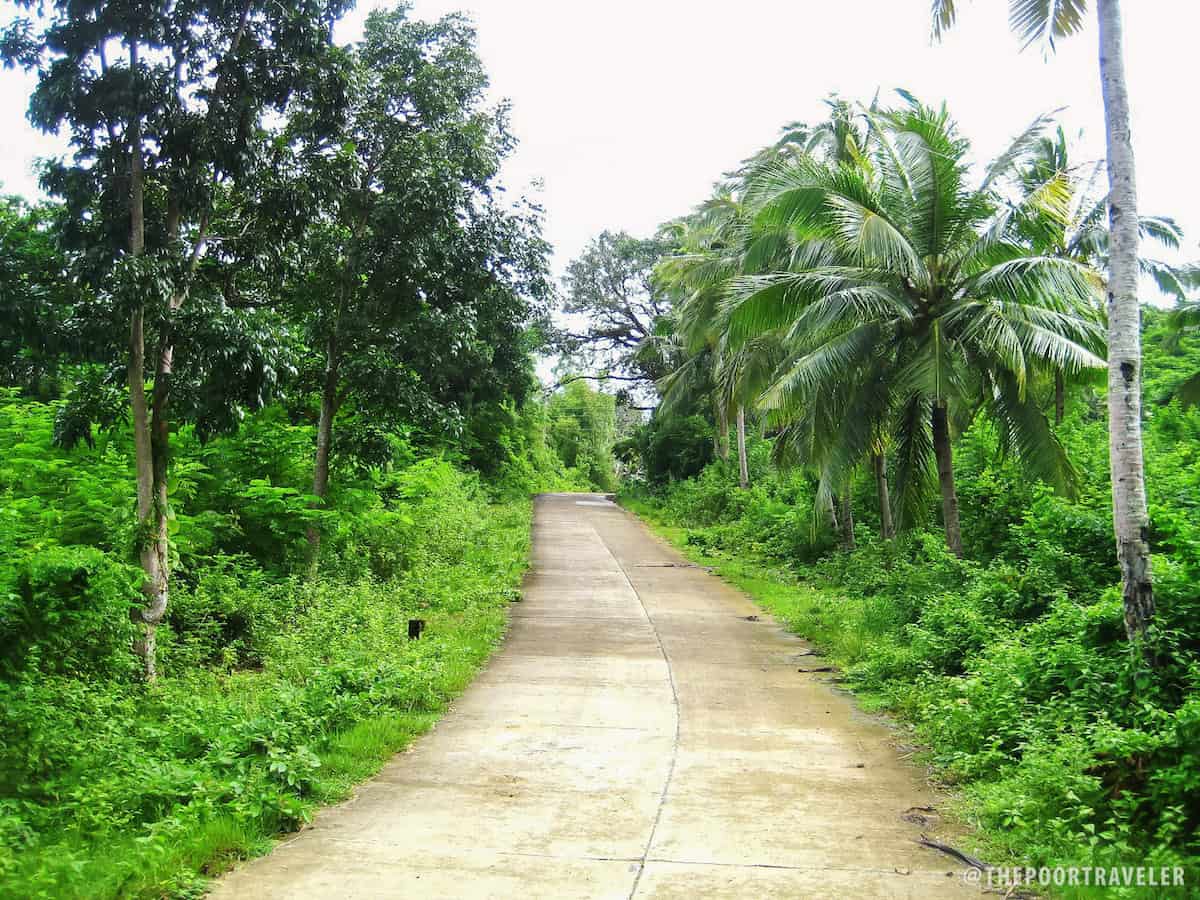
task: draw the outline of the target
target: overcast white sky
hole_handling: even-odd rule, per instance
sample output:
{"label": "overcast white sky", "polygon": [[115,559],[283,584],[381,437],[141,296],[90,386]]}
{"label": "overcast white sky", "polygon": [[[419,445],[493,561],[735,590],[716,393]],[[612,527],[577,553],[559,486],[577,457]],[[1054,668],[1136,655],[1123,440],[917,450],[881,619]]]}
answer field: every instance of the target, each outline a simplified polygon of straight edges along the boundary
{"label": "overcast white sky", "polygon": [[[865,3],[749,1],[727,3],[621,0],[587,4],[568,0],[417,0],[413,15],[427,19],[461,9],[473,17],[495,96],[510,98],[519,148],[507,167],[506,182],[516,192],[538,180],[558,270],[604,227],[648,235],[660,223],[699,203],[719,174],[769,141],[786,121],[821,119],[823,98],[833,91],[856,101],[903,86],[930,103],[945,100],[981,158],[990,158],[1039,113],[1061,107],[1069,134],[1083,128],[1088,158],[1103,155],[1103,135],[1095,28],[1062,43],[1056,56],[1024,51],[1007,29],[1005,0],[966,2],[958,27],[940,46],[929,43],[929,0],[875,0]],[[1194,258],[1200,233],[1200,187],[1194,160],[1200,129],[1194,111],[1193,88],[1200,5],[1192,0],[1125,0],[1126,50],[1142,212],[1174,215],[1188,231],[1186,258]],[[62,142],[34,132],[23,118],[31,80],[19,72],[0,72],[0,191],[35,195],[34,158],[62,152]],[[344,41],[356,37],[368,10],[387,3],[365,0],[338,32]]]}

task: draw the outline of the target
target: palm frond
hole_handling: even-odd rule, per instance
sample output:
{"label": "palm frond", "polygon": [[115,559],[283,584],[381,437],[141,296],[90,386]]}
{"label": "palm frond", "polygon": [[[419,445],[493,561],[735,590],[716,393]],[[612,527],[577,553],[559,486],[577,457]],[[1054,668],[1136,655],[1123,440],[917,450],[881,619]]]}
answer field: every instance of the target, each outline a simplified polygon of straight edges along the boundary
{"label": "palm frond", "polygon": [[912,394],[902,404],[897,414],[894,426],[895,444],[894,490],[898,521],[902,527],[911,527],[925,521],[928,509],[928,499],[934,487],[933,444],[931,424],[931,404],[927,398]]}
{"label": "palm frond", "polygon": [[943,37],[955,24],[957,17],[957,6],[955,0],[932,0],[931,8],[932,28],[932,39],[939,42]]}
{"label": "palm frond", "polygon": [[1026,47],[1039,42],[1044,42],[1053,50],[1056,39],[1073,35],[1082,29],[1087,11],[1086,0],[1010,0],[1010,26]]}
{"label": "palm frond", "polygon": [[895,271],[903,275],[923,280],[924,268],[921,258],[902,232],[880,212],[841,194],[830,194],[827,199],[830,215],[838,235],[846,248],[860,264]]}
{"label": "palm frond", "polygon": [[1146,275],[1153,279],[1157,287],[1164,293],[1181,300],[1188,294],[1187,274],[1179,268],[1158,260],[1142,257],[1139,260],[1139,268],[1142,274]]}
{"label": "palm frond", "polygon": [[868,359],[877,342],[881,327],[875,323],[867,323],[851,329],[826,341],[782,366],[780,374],[763,393],[759,402],[765,408],[779,407],[786,404],[807,404],[824,402],[845,385],[848,373]]}
{"label": "palm frond", "polygon": [[976,297],[989,297],[1021,303],[1031,303],[1059,310],[1078,309],[1093,297],[1096,283],[1096,273],[1089,267],[1074,260],[1051,256],[1026,256],[999,263],[967,279],[962,288],[964,294]]}
{"label": "palm frond", "polygon": [[1077,489],[1078,473],[1071,464],[1063,447],[1044,413],[1032,397],[1021,390],[1010,373],[1000,373],[991,382],[992,391],[985,401],[998,427],[1002,448],[1018,456],[1024,467],[1060,492],[1070,495]]}
{"label": "palm frond", "polygon": [[1013,140],[1007,148],[988,165],[980,190],[985,192],[1000,178],[1010,175],[1044,136],[1046,128],[1052,123],[1059,110],[1053,112],[1040,114],[1021,132]]}
{"label": "palm frond", "polygon": [[1172,249],[1178,249],[1183,238],[1183,232],[1181,228],[1173,218],[1160,216],[1140,216],[1138,222],[1139,233],[1141,237],[1153,240],[1165,247]]}

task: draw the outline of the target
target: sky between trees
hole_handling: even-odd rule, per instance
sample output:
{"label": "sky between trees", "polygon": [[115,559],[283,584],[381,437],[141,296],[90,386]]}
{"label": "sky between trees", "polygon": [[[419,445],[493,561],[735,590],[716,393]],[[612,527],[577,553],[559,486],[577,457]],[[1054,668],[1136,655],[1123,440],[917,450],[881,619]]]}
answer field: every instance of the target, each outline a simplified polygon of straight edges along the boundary
{"label": "sky between trees", "polygon": [[[749,0],[735,5],[633,0],[591,4],[530,0],[416,0],[412,16],[430,20],[455,9],[467,11],[477,23],[481,56],[492,79],[492,97],[511,99],[513,130],[521,143],[503,173],[514,197],[538,179],[543,187],[535,195],[547,209],[547,237],[555,247],[555,267],[560,273],[591,237],[605,228],[645,235],[707,194],[713,176],[774,139],[781,125],[793,120],[816,121],[824,114],[822,100],[833,91],[854,100],[904,87],[932,103],[944,98],[981,159],[990,158],[1038,114],[1065,107],[1059,117],[1070,135],[1083,128],[1085,157],[1099,157],[1103,147],[1102,109],[1095,72],[1096,34],[1090,15],[1084,34],[1063,43],[1051,59],[1035,51],[1022,53],[1006,28],[1004,3],[968,3],[958,27],[939,45],[930,44],[928,0],[874,0],[850,18],[844,5]],[[1181,175],[1180,162],[1200,138],[1200,125],[1187,113],[1194,38],[1200,31],[1200,7],[1174,0],[1143,0],[1125,5],[1127,53],[1141,209],[1148,214],[1172,215],[1188,234],[1180,259],[1195,259],[1200,238],[1200,181]],[[35,158],[60,153],[64,143],[33,131],[24,118],[32,78],[9,70],[0,77],[0,192],[36,196]],[[339,27],[338,40],[356,40],[369,10],[394,5],[392,0],[363,0]],[[0,13],[0,24],[13,15],[7,3]]]}

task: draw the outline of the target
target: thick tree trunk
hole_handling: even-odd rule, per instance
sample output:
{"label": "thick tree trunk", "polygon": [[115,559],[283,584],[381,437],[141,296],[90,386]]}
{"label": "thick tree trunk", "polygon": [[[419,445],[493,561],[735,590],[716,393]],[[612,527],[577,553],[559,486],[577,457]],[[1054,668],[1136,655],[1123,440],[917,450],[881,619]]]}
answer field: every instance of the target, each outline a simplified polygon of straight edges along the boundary
{"label": "thick tree trunk", "polygon": [[963,553],[958,504],[954,481],[951,442],[947,410],[943,402],[934,402],[932,414],[932,429],[942,501],[943,515],[947,547],[957,556],[961,558]]}
{"label": "thick tree trunk", "polygon": [[1055,414],[1055,425],[1060,426],[1064,420],[1065,414],[1065,385],[1063,372],[1060,370],[1055,370],[1055,394],[1054,398]]}
{"label": "thick tree trunk", "polygon": [[848,484],[843,493],[839,496],[838,509],[838,520],[841,536],[841,545],[844,550],[850,551],[855,549],[854,524],[852,506],[852,493]]}
{"label": "thick tree trunk", "polygon": [[749,486],[748,462],[746,446],[745,414],[744,406],[738,405],[736,419],[736,429],[739,470],[739,487],[746,490]]}
{"label": "thick tree trunk", "polygon": [[886,456],[882,453],[872,454],[872,463],[876,481],[880,515],[881,529],[881,536],[886,540],[894,539],[895,533],[890,501],[890,494],[887,473],[887,463]]}
{"label": "thick tree trunk", "polygon": [[[336,339],[331,337],[327,344],[326,366],[323,384],[317,434],[312,491],[313,495],[323,501],[328,490],[333,421],[337,411],[339,370],[340,364]],[[310,564],[315,567],[319,556],[321,536],[320,530],[314,526],[310,526],[306,533],[310,548]]]}
{"label": "thick tree trunk", "polygon": [[1106,122],[1110,243],[1108,297],[1108,395],[1111,473],[1115,538],[1122,577],[1127,636],[1132,640],[1143,637],[1154,614],[1154,609],[1141,430],[1141,384],[1140,311],[1138,299],[1138,232],[1135,166],[1131,140],[1129,106],[1124,72],[1120,7],[1118,0],[1097,0],[1100,42],[1100,70]]}

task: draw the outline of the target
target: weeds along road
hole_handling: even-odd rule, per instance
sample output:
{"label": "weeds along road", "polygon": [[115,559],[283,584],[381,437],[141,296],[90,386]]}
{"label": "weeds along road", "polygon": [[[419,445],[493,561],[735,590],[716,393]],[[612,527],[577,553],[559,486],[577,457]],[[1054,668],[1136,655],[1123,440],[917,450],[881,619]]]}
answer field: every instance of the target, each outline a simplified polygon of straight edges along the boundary
{"label": "weeds along road", "polygon": [[536,499],[532,568],[504,647],[436,728],[359,789],[351,801],[321,813],[312,827],[217,883],[216,898],[627,897],[946,897],[978,894],[964,883],[958,863],[913,841],[921,834],[938,834],[937,801],[914,768],[901,761],[887,728],[856,711],[853,702],[810,673],[805,644],[766,617],[749,600],[653,537],[636,519],[599,495],[553,493]]}

